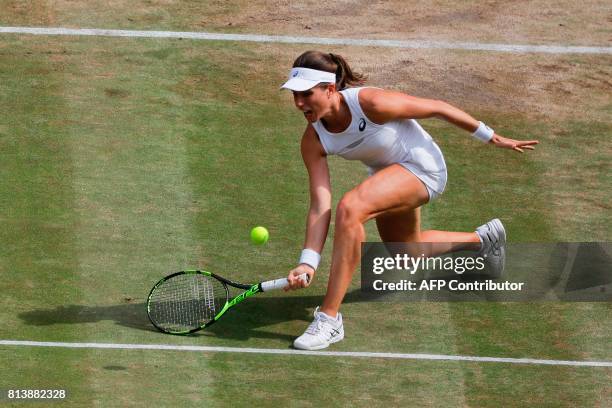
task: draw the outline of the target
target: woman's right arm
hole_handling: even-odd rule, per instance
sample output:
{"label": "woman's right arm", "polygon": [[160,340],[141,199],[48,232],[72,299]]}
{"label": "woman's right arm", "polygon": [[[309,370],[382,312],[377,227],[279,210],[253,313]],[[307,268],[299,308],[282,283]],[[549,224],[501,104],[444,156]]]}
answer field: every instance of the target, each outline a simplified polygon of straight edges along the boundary
{"label": "woman's right arm", "polygon": [[[307,219],[304,249],[309,249],[321,255],[327,237],[331,216],[331,189],[326,154],[313,127],[309,124],[302,138],[301,147],[301,154],[309,175],[310,204]],[[289,290],[309,286],[304,282],[296,278],[303,273],[308,273],[311,282],[314,275],[314,268],[305,263],[301,263],[289,273],[288,279],[290,283]]]}

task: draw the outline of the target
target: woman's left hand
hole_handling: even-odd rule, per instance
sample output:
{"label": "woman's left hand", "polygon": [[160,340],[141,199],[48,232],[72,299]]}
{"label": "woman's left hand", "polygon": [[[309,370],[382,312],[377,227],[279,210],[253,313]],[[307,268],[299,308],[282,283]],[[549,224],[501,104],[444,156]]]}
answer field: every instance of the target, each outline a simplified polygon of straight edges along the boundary
{"label": "woman's left hand", "polygon": [[535,145],[539,144],[539,140],[521,141],[515,140],[503,137],[495,133],[492,139],[491,138],[491,143],[498,147],[511,149],[518,152],[523,153],[524,149],[535,150]]}

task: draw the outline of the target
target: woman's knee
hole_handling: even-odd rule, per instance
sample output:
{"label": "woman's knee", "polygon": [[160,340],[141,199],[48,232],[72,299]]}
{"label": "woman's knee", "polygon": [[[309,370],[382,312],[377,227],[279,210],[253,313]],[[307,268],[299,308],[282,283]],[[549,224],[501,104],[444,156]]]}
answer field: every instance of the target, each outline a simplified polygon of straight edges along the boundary
{"label": "woman's knee", "polygon": [[359,200],[358,195],[355,191],[348,191],[342,198],[337,205],[336,214],[336,224],[342,224],[363,223],[367,218],[367,211],[361,200]]}

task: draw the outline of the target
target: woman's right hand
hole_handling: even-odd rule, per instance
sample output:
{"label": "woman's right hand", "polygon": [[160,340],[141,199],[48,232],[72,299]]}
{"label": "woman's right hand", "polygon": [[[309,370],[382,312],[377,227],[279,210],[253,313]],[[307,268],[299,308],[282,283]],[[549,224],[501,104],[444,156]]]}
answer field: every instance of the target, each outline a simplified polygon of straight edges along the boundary
{"label": "woman's right hand", "polygon": [[[310,265],[305,264],[301,264],[289,272],[287,279],[289,283],[289,286],[285,288],[285,291],[299,289],[304,288],[309,286],[313,279],[315,271]],[[304,273],[307,274],[308,278],[307,280],[297,278]]]}

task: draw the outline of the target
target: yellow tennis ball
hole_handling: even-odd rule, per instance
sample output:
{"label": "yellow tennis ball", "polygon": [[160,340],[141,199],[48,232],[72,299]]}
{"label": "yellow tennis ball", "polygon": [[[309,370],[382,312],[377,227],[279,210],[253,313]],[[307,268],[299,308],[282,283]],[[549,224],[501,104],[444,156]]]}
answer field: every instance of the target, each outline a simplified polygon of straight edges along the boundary
{"label": "yellow tennis ball", "polygon": [[257,226],[251,230],[250,236],[252,244],[261,245],[265,244],[268,240],[269,238],[269,234],[268,230],[264,227],[260,226]]}

